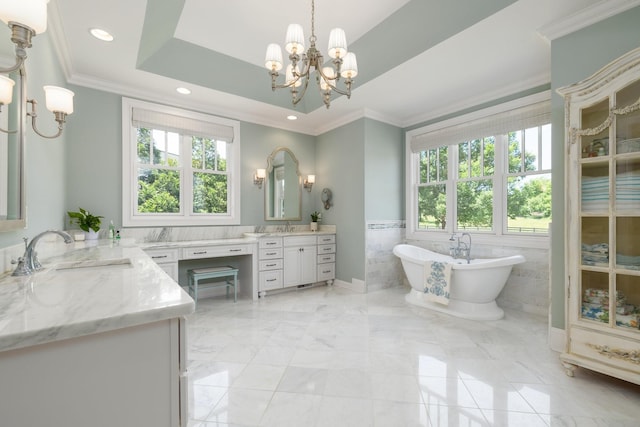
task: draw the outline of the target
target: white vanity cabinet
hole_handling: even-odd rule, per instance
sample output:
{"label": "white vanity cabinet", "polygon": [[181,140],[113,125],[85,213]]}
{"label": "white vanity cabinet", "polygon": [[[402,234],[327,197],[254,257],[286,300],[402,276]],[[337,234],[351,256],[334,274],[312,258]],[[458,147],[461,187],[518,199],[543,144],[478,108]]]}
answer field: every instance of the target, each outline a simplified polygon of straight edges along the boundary
{"label": "white vanity cabinet", "polygon": [[283,237],[266,237],[259,240],[258,246],[259,294],[263,295],[265,291],[283,288]]}
{"label": "white vanity cabinet", "polygon": [[321,235],[317,237],[318,248],[317,261],[317,281],[327,281],[328,286],[332,284],[335,277],[335,268],[336,238],[335,233],[331,235]]}
{"label": "white vanity cabinet", "polygon": [[316,281],[317,251],[317,243],[316,236],[288,236],[284,238],[284,287],[313,283]]}
{"label": "white vanity cabinet", "polygon": [[640,49],[636,49],[608,65],[586,80],[557,90],[565,99],[567,160],[566,165],[566,215],[565,262],[568,282],[566,292],[566,351],[560,356],[569,376],[578,365],[640,385],[640,94]]}
{"label": "white vanity cabinet", "polygon": [[169,275],[174,281],[178,282],[179,272],[178,264],[179,258],[178,248],[162,248],[160,249],[147,249],[145,251],[157,265]]}

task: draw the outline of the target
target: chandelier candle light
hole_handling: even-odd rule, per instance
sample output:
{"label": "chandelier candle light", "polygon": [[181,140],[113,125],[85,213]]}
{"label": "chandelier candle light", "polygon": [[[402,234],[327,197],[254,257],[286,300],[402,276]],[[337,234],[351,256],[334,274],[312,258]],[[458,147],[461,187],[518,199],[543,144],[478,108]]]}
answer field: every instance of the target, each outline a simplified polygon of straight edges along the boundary
{"label": "chandelier candle light", "polygon": [[[276,43],[268,44],[265,61],[265,65],[271,76],[273,92],[277,88],[291,88],[292,99],[293,105],[297,105],[306,92],[311,77],[312,67],[316,72],[316,81],[323,97],[323,102],[328,110],[330,103],[331,91],[350,97],[352,83],[358,72],[355,54],[347,51],[347,45],[345,33],[341,28],[331,29],[328,46],[328,54],[332,59],[332,66],[323,67],[323,57],[320,51],[316,48],[315,23],[314,19],[315,9],[314,0],[311,1],[311,27],[310,48],[305,52],[303,29],[299,24],[289,24],[286,35],[285,48],[289,55],[290,64],[287,65],[284,84],[277,84],[278,72],[283,68],[283,63],[281,47]],[[345,89],[341,89],[336,86],[343,77]],[[302,92],[297,89],[304,84]]]}

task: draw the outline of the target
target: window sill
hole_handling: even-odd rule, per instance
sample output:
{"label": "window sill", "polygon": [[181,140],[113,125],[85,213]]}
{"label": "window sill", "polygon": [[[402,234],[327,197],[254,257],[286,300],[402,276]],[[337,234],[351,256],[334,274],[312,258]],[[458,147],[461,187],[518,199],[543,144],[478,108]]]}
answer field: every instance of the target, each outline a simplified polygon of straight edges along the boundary
{"label": "window sill", "polygon": [[[538,249],[549,249],[550,245],[550,235],[536,236],[525,236],[501,235],[478,233],[471,233],[473,244],[480,244],[496,246],[517,247],[524,247]],[[451,236],[451,232],[429,231],[411,231],[407,230],[406,239],[411,240],[438,242],[448,242]]]}

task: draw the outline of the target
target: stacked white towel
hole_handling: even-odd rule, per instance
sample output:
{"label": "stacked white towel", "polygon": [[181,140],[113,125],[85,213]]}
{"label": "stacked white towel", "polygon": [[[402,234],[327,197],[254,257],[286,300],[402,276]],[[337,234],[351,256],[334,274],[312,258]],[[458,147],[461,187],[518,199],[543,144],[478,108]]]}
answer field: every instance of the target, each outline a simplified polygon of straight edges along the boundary
{"label": "stacked white towel", "polygon": [[609,247],[607,243],[599,243],[591,245],[586,244],[582,244],[582,265],[596,266],[607,267],[609,262]]}
{"label": "stacked white towel", "polygon": [[596,177],[590,177],[586,176],[582,178],[582,210],[588,212],[608,211],[609,203],[609,181],[608,176]]}
{"label": "stacked white towel", "polygon": [[640,209],[640,171],[634,171],[618,174],[616,178],[616,210],[635,210]]}

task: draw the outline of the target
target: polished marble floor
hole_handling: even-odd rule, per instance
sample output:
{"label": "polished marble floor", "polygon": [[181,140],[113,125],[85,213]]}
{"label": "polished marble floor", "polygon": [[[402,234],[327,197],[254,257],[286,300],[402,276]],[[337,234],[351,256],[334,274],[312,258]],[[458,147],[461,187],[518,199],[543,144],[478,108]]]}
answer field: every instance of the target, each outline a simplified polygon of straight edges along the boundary
{"label": "polished marble floor", "polygon": [[640,426],[640,387],[579,368],[574,378],[566,377],[556,354],[547,347],[547,323],[545,318],[507,310],[505,320],[482,322],[459,319],[407,305],[404,300],[405,287],[359,295],[337,287],[317,287],[268,296],[255,303],[241,299],[236,304],[223,298],[200,299],[196,313],[189,317],[189,427],[231,426],[317,427],[399,426]]}

